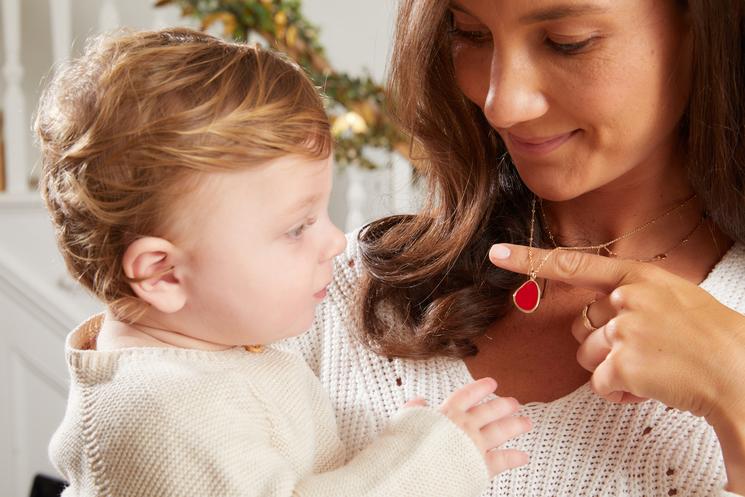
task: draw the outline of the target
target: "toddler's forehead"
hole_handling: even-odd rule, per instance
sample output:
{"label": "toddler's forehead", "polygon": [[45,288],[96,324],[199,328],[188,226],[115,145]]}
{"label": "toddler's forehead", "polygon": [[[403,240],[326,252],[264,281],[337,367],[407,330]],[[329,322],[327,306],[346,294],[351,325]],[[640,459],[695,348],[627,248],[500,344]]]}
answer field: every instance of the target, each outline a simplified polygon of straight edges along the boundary
{"label": "toddler's forehead", "polygon": [[214,212],[225,204],[258,209],[257,214],[268,215],[272,213],[279,214],[294,210],[300,210],[317,201],[327,192],[331,179],[332,157],[318,159],[294,155],[288,155],[258,164],[246,164],[234,163],[234,167],[227,167],[214,171],[196,173],[185,181],[178,198],[172,204],[172,212],[181,218],[194,220]]}

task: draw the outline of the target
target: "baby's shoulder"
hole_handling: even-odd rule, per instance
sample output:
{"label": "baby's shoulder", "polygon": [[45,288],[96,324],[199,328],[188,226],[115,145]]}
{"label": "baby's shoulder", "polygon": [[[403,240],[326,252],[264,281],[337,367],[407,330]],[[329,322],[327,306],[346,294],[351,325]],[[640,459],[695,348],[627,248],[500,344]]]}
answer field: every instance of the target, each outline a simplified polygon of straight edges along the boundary
{"label": "baby's shoulder", "polygon": [[236,357],[227,357],[223,354],[212,354],[207,352],[183,350],[165,351],[142,349],[122,353],[117,367],[112,370],[109,378],[104,378],[87,390],[87,395],[95,399],[99,411],[131,420],[136,418],[145,421],[151,416],[173,421],[200,418],[209,419],[217,417],[219,413],[250,413],[257,405],[251,394],[254,389],[248,388],[252,380],[248,368]]}

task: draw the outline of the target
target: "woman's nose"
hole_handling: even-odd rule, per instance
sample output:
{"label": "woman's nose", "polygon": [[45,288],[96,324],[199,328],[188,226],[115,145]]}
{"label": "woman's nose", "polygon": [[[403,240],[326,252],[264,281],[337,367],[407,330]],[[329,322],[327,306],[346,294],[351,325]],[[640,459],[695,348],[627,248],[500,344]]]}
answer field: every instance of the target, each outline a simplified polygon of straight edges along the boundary
{"label": "woman's nose", "polygon": [[548,102],[545,95],[538,70],[526,56],[515,55],[508,57],[500,56],[495,49],[492,59],[489,86],[484,105],[484,114],[494,129],[506,129],[520,123],[539,118],[548,111]]}

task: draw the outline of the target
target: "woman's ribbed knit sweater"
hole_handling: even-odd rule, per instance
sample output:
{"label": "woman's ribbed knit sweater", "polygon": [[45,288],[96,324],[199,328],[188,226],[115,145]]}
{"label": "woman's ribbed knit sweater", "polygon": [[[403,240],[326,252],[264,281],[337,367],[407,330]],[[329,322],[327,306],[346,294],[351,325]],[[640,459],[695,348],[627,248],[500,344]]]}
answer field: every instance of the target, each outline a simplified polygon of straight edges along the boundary
{"label": "woman's ribbed knit sweater", "polygon": [[[520,412],[533,420],[533,430],[506,445],[527,451],[532,459],[528,466],[501,474],[483,495],[505,497],[550,496],[591,497],[600,496],[724,496],[725,475],[719,444],[713,430],[704,419],[669,408],[656,401],[624,405],[612,404],[595,395],[587,384],[554,402],[526,404]],[[314,327],[310,332],[286,342],[282,345],[301,351],[330,396],[335,409],[342,439],[352,454],[366,446],[405,400],[421,395],[435,406],[456,388],[473,380],[463,361],[439,358],[423,361],[391,359],[377,355],[355,340],[358,325],[351,310],[361,267],[355,233],[348,236],[347,250],[335,260],[335,277],[327,298],[318,310]],[[700,285],[721,302],[741,313],[745,313],[745,245],[735,244]]]}

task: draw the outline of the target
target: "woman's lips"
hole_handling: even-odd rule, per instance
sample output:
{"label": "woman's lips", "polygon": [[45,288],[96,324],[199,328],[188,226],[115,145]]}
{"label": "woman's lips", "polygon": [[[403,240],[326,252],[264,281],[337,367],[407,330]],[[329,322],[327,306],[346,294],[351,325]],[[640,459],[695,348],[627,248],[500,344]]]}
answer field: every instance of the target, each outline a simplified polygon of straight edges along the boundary
{"label": "woman's lips", "polygon": [[327,293],[327,289],[325,286],[322,290],[314,294],[314,297],[318,299],[324,299]]}
{"label": "woman's lips", "polygon": [[514,150],[511,152],[523,155],[545,155],[557,149],[577,133],[579,129],[563,134],[546,137],[520,137],[508,132],[509,140]]}

